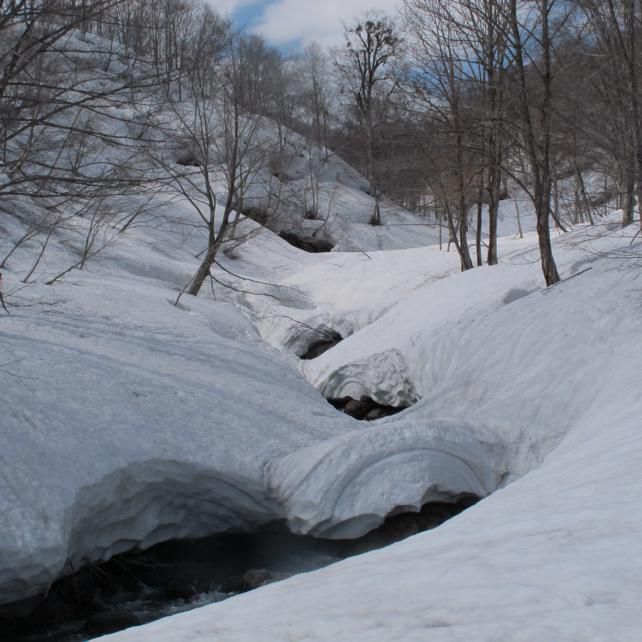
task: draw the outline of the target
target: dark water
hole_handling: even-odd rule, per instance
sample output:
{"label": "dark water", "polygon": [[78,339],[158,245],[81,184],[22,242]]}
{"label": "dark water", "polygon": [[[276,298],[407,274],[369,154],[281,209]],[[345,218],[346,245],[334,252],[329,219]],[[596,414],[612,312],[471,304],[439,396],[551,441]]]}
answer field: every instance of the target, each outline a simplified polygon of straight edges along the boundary
{"label": "dark water", "polygon": [[133,551],[116,557],[107,562],[90,565],[52,585],[46,597],[26,615],[0,616],[0,642],[84,642],[100,635],[203,606],[296,574],[317,569],[354,555],[378,548],[438,525],[476,502],[476,498],[465,497],[453,504],[433,503],[425,505],[420,513],[407,513],[390,518],[380,528],[357,540],[324,540],[290,534],[282,523],[273,523],[253,533],[230,533],[197,540],[170,541],[144,551]]}

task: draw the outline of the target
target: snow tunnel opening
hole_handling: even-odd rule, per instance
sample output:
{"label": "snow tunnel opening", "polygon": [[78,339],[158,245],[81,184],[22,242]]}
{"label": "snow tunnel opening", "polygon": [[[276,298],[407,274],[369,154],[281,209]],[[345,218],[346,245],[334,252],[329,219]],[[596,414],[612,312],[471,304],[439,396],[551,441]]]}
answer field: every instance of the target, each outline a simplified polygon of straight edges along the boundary
{"label": "snow tunnel opening", "polygon": [[328,539],[292,534],[284,521],[272,522],[252,532],[229,532],[192,540],[171,540],[144,550],[134,549],[103,562],[88,564],[54,583],[44,595],[11,605],[0,606],[0,639],[4,642],[77,642],[88,637],[111,633],[224,599],[300,573],[315,570],[344,559],[383,547],[438,526],[476,503],[479,497],[461,494],[449,502],[428,502],[418,511],[412,507],[399,507],[390,512],[380,525],[363,536],[352,539]]}
{"label": "snow tunnel opening", "polygon": [[398,406],[386,405],[377,402],[371,397],[363,394],[358,400],[348,396],[339,398],[328,398],[327,401],[338,410],[358,420],[368,421],[372,421],[397,414],[410,407],[410,405],[402,405]]}
{"label": "snow tunnel opening", "polygon": [[327,240],[312,236],[302,235],[287,231],[282,231],[278,234],[281,238],[291,245],[308,253],[324,253],[331,252],[334,247],[334,244]]}
{"label": "snow tunnel opening", "polygon": [[308,345],[306,351],[299,357],[303,360],[311,360],[320,356],[341,342],[345,338],[340,334],[333,330],[322,330],[316,339],[312,340]]}

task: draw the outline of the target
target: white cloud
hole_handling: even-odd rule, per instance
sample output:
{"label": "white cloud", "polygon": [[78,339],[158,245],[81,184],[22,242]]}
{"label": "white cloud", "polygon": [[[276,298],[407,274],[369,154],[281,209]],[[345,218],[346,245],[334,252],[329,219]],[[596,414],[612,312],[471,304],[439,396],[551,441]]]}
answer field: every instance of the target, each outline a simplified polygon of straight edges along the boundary
{"label": "white cloud", "polygon": [[324,45],[339,44],[342,40],[343,28],[341,23],[349,23],[356,17],[371,9],[394,14],[401,0],[277,0],[266,6],[261,17],[257,22],[254,31],[261,34],[270,42],[276,44],[284,44],[296,41],[307,43],[314,41]]}

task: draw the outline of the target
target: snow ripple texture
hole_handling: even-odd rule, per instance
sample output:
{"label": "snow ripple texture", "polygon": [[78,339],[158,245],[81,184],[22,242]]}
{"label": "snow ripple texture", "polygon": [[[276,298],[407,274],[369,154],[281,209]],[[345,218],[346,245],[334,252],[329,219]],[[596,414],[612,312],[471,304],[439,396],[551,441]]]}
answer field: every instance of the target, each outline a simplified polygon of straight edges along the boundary
{"label": "snow ripple texture", "polygon": [[418,511],[423,504],[432,501],[451,501],[462,495],[486,496],[496,489],[501,479],[501,463],[504,450],[501,445],[480,437],[480,428],[462,422],[439,420],[418,423],[406,418],[383,422],[376,427],[360,430],[288,455],[272,468],[273,478],[277,480],[276,494],[285,502],[290,528],[296,532],[331,538],[356,538],[380,525],[388,514],[399,510]]}
{"label": "snow ripple texture", "polygon": [[[226,305],[190,299],[188,311],[169,306],[165,288],[128,288],[118,281],[86,275],[77,277],[84,286],[64,285],[58,290],[68,301],[51,315],[17,311],[3,322],[3,348],[12,373],[0,372],[8,401],[0,422],[0,605],[42,594],[54,580],[87,562],[105,559],[133,547],[145,548],[167,539],[197,537],[231,529],[248,529],[274,519],[287,518],[296,530],[335,537],[361,534],[399,507],[419,508],[423,501],[463,493],[486,495],[497,485],[493,459],[474,439],[442,434],[449,424],[426,431],[421,420],[383,421],[381,428],[365,432],[361,423],[337,411],[286,362],[257,343],[244,318]],[[388,354],[381,357],[400,376],[395,398],[409,399],[400,358]],[[82,315],[73,311],[82,304]]]}

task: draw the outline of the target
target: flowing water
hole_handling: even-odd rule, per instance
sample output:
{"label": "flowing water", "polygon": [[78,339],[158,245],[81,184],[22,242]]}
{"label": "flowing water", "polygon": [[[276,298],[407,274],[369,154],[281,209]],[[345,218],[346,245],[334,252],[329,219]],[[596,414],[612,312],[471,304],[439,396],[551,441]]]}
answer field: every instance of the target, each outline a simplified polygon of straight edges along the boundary
{"label": "flowing water", "polygon": [[100,635],[203,606],[296,574],[317,569],[359,553],[378,548],[438,525],[473,504],[477,498],[465,497],[453,504],[435,503],[427,504],[420,513],[407,513],[389,518],[380,528],[357,540],[325,540],[291,534],[282,523],[269,524],[253,533],[228,533],[197,540],[168,541],[145,551],[132,551],[100,564],[90,565],[54,584],[38,606],[27,615],[0,618],[0,641],[5,642],[84,642]]}

